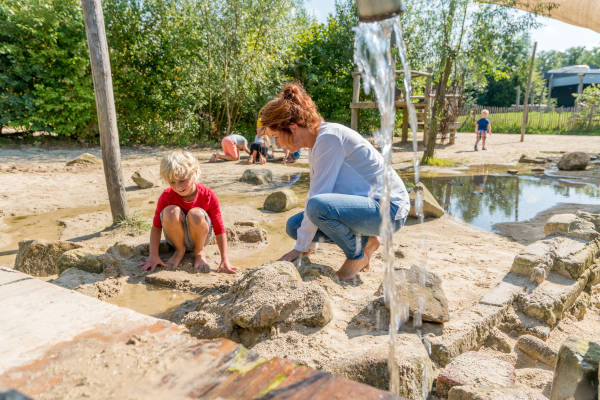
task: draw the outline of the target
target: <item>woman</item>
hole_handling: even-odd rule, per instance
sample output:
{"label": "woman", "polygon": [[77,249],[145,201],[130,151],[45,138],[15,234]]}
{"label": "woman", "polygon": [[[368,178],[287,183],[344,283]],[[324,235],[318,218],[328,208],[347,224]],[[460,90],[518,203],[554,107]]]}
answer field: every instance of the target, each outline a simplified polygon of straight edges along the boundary
{"label": "woman", "polygon": [[250,152],[247,139],[242,136],[238,134],[230,134],[222,139],[221,145],[223,150],[224,154],[214,153],[209,161],[211,162],[215,162],[219,160],[236,161],[240,159],[240,151],[244,151],[250,155]]}
{"label": "woman", "polygon": [[[325,241],[336,243],[344,252],[347,258],[336,274],[342,280],[352,280],[361,270],[368,268],[372,254],[380,245],[378,237],[381,218],[379,213],[383,176],[383,159],[380,153],[357,132],[339,124],[325,123],[318,113],[315,104],[299,83],[288,83],[278,97],[266,104],[261,115],[261,123],[277,140],[278,144],[292,152],[309,147],[310,187],[305,206],[305,211],[291,217],[287,222],[287,233],[297,241],[294,249],[283,256],[281,260],[292,261],[308,253],[312,242]],[[390,214],[395,232],[404,224],[410,206],[408,194],[401,179],[394,172],[392,179]]]}

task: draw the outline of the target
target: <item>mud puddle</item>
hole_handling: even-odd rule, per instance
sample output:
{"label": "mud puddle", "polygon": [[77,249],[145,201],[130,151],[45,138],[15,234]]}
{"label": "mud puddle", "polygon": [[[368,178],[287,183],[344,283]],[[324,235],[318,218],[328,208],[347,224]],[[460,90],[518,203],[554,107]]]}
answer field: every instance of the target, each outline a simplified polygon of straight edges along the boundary
{"label": "mud puddle", "polygon": [[162,288],[158,286],[138,283],[138,284],[125,284],[121,294],[108,300],[111,304],[131,309],[140,313],[157,317],[162,318],[171,310],[188,300],[193,300],[199,297],[197,294]]}

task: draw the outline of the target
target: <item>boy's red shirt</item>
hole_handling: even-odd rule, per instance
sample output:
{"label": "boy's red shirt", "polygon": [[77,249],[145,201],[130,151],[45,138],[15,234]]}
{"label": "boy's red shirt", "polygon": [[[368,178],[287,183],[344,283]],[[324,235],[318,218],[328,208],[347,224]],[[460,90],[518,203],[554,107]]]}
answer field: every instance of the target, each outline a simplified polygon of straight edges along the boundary
{"label": "boy's red shirt", "polygon": [[153,221],[153,225],[157,228],[162,229],[160,214],[163,209],[170,205],[175,205],[181,208],[186,214],[191,208],[198,207],[204,209],[207,213],[212,223],[215,236],[226,232],[222,219],[218,199],[212,190],[203,185],[196,183],[197,191],[195,198],[191,201],[184,201],[181,196],[174,192],[170,187],[164,190],[158,200],[156,210]]}

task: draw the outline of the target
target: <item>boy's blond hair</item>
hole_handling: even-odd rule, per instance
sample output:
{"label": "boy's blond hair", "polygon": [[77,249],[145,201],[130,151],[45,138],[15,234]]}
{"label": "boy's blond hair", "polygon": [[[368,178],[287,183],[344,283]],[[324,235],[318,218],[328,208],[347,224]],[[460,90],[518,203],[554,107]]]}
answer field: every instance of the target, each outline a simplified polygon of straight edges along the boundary
{"label": "boy's blond hair", "polygon": [[484,108],[481,112],[482,115],[487,115],[485,116],[489,115],[489,110],[485,109]]}
{"label": "boy's blond hair", "polygon": [[162,159],[160,167],[160,174],[162,179],[167,183],[184,178],[191,174],[196,182],[199,179],[200,175],[199,165],[197,159],[190,153],[186,151],[174,151]]}

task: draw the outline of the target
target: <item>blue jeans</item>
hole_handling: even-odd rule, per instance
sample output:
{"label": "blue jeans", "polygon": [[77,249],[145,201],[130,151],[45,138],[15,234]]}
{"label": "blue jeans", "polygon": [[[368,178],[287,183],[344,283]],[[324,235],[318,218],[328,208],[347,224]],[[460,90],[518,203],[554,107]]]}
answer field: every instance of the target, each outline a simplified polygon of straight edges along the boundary
{"label": "blue jeans", "polygon": [[[305,211],[310,220],[317,226],[318,230],[313,238],[313,242],[327,242],[337,244],[344,252],[347,258],[351,260],[363,258],[364,254],[364,248],[370,236],[379,236],[381,221],[379,200],[361,196],[331,193],[317,195],[309,199]],[[297,231],[300,226],[305,212],[301,212],[287,219],[286,231],[292,239],[297,239]],[[405,219],[391,221],[394,232],[398,231],[404,224]],[[398,208],[396,205],[390,203],[390,214],[393,220]]]}

